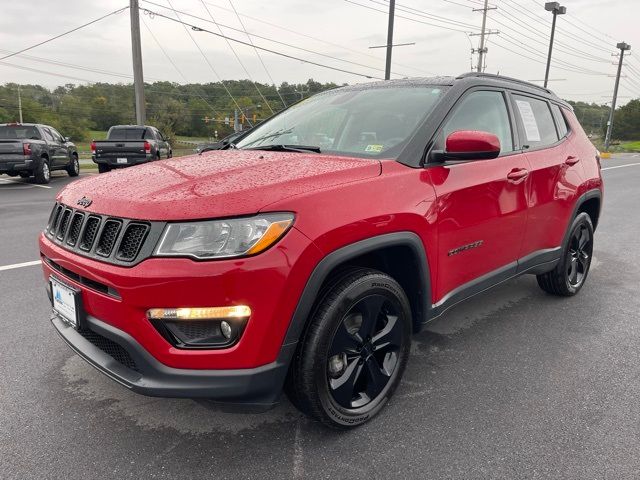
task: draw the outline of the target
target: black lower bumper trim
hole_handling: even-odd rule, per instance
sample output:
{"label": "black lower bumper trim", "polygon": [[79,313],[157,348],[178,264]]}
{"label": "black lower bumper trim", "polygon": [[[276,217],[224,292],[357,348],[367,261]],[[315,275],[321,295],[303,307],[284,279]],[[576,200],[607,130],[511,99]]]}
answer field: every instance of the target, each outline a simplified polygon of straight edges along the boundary
{"label": "black lower bumper trim", "polygon": [[159,397],[190,398],[204,398],[236,405],[245,405],[253,410],[270,408],[278,402],[287,372],[289,362],[295,349],[295,345],[284,346],[279,357],[274,363],[251,369],[213,370],[180,369],[169,367],[159,362],[152,356],[132,337],[126,333],[90,316],[87,317],[87,324],[90,330],[121,346],[131,357],[135,363],[136,370],[128,368],[86,338],[79,332],[55,315],[50,319],[58,333],[75,352],[95,368],[119,383],[135,392],[145,395]]}

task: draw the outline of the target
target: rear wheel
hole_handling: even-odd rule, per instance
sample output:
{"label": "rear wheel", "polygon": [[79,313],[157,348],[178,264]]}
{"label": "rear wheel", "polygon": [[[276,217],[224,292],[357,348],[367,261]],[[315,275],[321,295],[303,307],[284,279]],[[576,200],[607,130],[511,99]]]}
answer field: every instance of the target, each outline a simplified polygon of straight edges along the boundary
{"label": "rear wheel", "polygon": [[560,296],[572,296],[579,292],[586,280],[590,267],[593,249],[593,226],[590,216],[583,212],[576,217],[570,228],[568,241],[564,248],[561,260],[554,270],[536,277],[540,288],[548,293]]}
{"label": "rear wheel", "polygon": [[403,374],[409,355],[411,329],[411,311],[406,295],[396,280],[381,272],[368,269],[355,269],[344,273],[332,287],[326,290],[312,317],[311,322],[292,364],[287,384],[287,390],[294,404],[304,412],[331,427],[345,429],[363,424],[378,413],[393,394]]}
{"label": "rear wheel", "polygon": [[98,165],[98,172],[101,173],[106,173],[110,171],[111,169],[111,167],[109,165],[100,163]]}
{"label": "rear wheel", "polygon": [[34,174],[36,183],[43,184],[48,184],[50,181],[50,170],[48,158],[42,157],[40,163],[35,170]]}
{"label": "rear wheel", "polygon": [[79,175],[80,171],[79,161],[78,156],[75,152],[74,154],[73,152],[70,164],[66,169],[67,172],[70,177],[76,177]]}

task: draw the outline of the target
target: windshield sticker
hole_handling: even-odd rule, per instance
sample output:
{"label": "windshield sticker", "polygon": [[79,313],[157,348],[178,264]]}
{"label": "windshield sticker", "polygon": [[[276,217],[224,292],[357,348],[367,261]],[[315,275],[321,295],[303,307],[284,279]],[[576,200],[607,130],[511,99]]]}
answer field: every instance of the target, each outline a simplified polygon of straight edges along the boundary
{"label": "windshield sticker", "polygon": [[378,153],[382,151],[383,147],[383,145],[379,144],[370,144],[365,148],[365,152],[373,152]]}
{"label": "windshield sticker", "polygon": [[524,126],[526,136],[528,141],[534,141],[538,142],[542,140],[541,139],[537,123],[530,103],[526,101],[520,100],[515,100]]}

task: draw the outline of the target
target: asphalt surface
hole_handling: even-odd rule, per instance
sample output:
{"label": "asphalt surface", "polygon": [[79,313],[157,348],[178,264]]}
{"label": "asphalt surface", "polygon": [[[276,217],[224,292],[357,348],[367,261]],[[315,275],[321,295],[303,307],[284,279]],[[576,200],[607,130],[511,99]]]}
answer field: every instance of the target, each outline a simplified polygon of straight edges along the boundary
{"label": "asphalt surface", "polygon": [[620,155],[603,162],[606,187],[604,209],[595,239],[595,259],[587,283],[578,297],[559,299],[544,294],[529,275],[504,285],[453,309],[413,340],[413,356],[395,398],[374,421],[352,432],[332,432],[300,415],[288,402],[265,414],[226,414],[190,400],[156,399],[135,395],[103,376],[72,353],[55,334],[48,320],[50,310],[39,266],[5,269],[1,267],[38,259],[36,237],[46,222],[56,191],[71,180],[57,173],[48,189],[0,178],[0,479],[189,478],[399,478],[539,478],[612,479],[637,478],[640,474],[640,293],[640,212],[640,155]]}

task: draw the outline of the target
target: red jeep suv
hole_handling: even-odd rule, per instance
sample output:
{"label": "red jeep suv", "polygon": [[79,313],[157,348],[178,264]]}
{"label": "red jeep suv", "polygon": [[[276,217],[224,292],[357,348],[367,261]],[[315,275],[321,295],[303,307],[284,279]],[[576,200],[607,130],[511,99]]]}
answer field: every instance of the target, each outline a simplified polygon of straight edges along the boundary
{"label": "red jeep suv", "polygon": [[344,428],[360,425],[378,413],[397,388],[408,360],[412,333],[456,304],[495,285],[525,273],[536,275],[541,288],[552,295],[569,296],[578,293],[587,278],[602,199],[602,182],[598,155],[568,105],[546,89],[507,77],[470,73],[461,76],[390,81],[337,88],[301,101],[254,128],[224,150],[144,165],[76,181],[59,194],[39,246],[53,312],[52,325],[71,348],[97,369],[133,391],[152,396],[202,398],[260,408],[274,405],[284,389],[300,410],[333,427]]}

